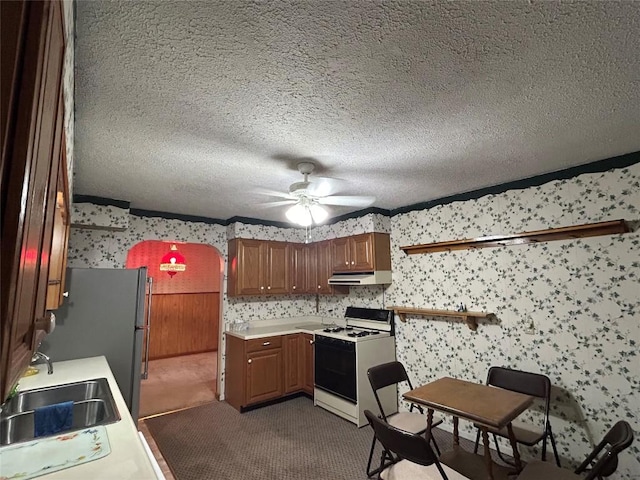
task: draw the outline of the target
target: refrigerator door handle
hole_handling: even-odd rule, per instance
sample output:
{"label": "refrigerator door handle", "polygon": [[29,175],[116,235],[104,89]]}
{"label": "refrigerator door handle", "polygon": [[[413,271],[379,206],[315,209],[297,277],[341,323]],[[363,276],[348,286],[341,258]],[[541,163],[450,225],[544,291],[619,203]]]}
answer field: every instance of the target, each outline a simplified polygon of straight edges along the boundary
{"label": "refrigerator door handle", "polygon": [[149,367],[149,358],[150,338],[151,316],[153,281],[153,277],[148,277],[147,282],[149,286],[147,304],[147,314],[146,325],[144,328],[146,334],[145,355],[144,366],[144,370],[142,374],[142,379],[148,379]]}

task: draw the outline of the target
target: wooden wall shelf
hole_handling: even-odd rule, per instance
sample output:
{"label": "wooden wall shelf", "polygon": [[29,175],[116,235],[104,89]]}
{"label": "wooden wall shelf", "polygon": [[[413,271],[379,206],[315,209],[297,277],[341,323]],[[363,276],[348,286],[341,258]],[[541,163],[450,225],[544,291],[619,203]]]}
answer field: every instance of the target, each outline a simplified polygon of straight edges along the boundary
{"label": "wooden wall shelf", "polygon": [[578,238],[625,233],[630,231],[628,224],[623,220],[610,221],[527,232],[510,235],[481,237],[469,239],[449,241],[400,247],[407,255],[414,254],[431,253],[460,250],[525,244]]}
{"label": "wooden wall shelf", "polygon": [[448,317],[460,318],[459,319],[463,320],[472,331],[476,331],[478,327],[477,320],[479,318],[485,318],[491,315],[492,313],[467,311],[442,310],[434,309],[421,309],[395,306],[391,306],[386,308],[393,311],[398,315],[401,321],[406,322],[406,315],[421,316]]}

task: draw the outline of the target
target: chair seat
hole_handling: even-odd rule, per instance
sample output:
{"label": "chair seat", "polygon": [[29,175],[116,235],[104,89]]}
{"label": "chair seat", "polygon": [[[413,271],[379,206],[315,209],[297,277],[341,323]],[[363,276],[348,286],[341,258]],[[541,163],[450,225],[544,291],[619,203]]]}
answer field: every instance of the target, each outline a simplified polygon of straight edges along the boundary
{"label": "chair seat", "polygon": [[[512,422],[512,428],[517,442],[531,447],[541,441],[544,436],[544,431],[527,424],[519,422]],[[501,429],[496,429],[488,428],[488,432],[505,438],[509,438],[507,428],[505,427]],[[476,423],[475,427],[480,427]]]}
{"label": "chair seat", "polygon": [[535,461],[528,464],[519,475],[516,480],[584,480],[584,477],[576,474],[569,470],[557,467],[556,465],[547,462]]}
{"label": "chair seat", "polygon": [[[387,420],[390,425],[411,433],[420,433],[426,431],[427,423],[427,417],[423,414],[411,412],[399,412],[387,417]],[[432,427],[434,427],[442,423],[442,419],[438,418],[434,416]]]}
{"label": "chair seat", "polygon": [[[401,461],[389,467],[382,472],[381,477],[385,480],[442,480],[442,477],[435,465],[424,466],[405,460]],[[449,480],[469,480],[469,477],[466,477],[445,465],[441,465]]]}

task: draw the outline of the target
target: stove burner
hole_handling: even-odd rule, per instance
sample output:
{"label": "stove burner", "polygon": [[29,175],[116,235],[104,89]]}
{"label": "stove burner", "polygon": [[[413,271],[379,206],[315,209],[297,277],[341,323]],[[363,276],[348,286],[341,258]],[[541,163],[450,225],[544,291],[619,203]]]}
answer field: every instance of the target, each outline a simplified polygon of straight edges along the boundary
{"label": "stove burner", "polygon": [[371,332],[367,331],[361,331],[357,332],[354,332],[348,333],[348,336],[353,337],[362,337],[367,336],[371,334]]}
{"label": "stove burner", "polygon": [[323,332],[332,333],[337,333],[342,331],[345,329],[342,327],[335,327],[333,328],[327,328],[323,330]]}

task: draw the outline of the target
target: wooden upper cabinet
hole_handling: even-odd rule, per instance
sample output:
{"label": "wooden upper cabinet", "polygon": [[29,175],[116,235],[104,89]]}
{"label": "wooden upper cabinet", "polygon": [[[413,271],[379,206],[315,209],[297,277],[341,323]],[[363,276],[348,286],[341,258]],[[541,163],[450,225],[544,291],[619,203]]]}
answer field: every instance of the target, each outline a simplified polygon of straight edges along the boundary
{"label": "wooden upper cabinet", "polygon": [[289,290],[289,245],[285,242],[274,242],[239,238],[229,241],[229,257],[228,286],[227,290],[229,296],[242,296],[276,294],[286,294]]}
{"label": "wooden upper cabinet", "polygon": [[316,245],[317,250],[316,281],[316,292],[320,294],[330,294],[335,292],[332,287],[328,282],[328,281],[332,274],[332,258],[331,254],[332,248],[331,241],[327,240],[328,241],[317,242]]}
{"label": "wooden upper cabinet", "polygon": [[64,51],[64,37],[61,2],[40,2],[0,2],[2,24],[2,161],[0,165],[2,200],[0,207],[2,222],[1,234],[2,252],[0,320],[1,347],[0,352],[0,403],[4,400],[29,364],[38,339],[38,326],[46,317],[46,303],[50,258],[55,219],[55,207],[63,129],[62,122],[63,116],[61,88]]}
{"label": "wooden upper cabinet", "polygon": [[368,233],[347,237],[332,239],[332,269],[334,273],[341,272],[350,272],[382,270],[391,270],[390,237],[388,234],[378,233]]}
{"label": "wooden upper cabinet", "polygon": [[318,260],[317,256],[318,248],[316,243],[304,244],[306,264],[305,279],[306,286],[305,293],[311,294],[316,293],[317,289],[318,267]]}
{"label": "wooden upper cabinet", "polygon": [[229,242],[229,247],[228,296],[255,295],[259,295],[263,292],[264,264],[262,253],[262,242],[258,240],[242,239],[234,239]]}
{"label": "wooden upper cabinet", "polygon": [[289,292],[289,245],[285,242],[275,242],[270,241],[263,242],[264,256],[266,263],[264,267],[264,288],[267,294],[285,294]]}
{"label": "wooden upper cabinet", "polygon": [[47,287],[46,306],[46,310],[53,310],[58,308],[62,305],[65,291],[65,281],[70,221],[70,216],[68,196],[67,168],[64,153],[64,141],[61,151],[61,159],[58,170],[55,193],[52,239],[51,244]]}
{"label": "wooden upper cabinet", "polygon": [[[305,294],[309,293],[310,281],[309,283],[310,255],[309,244],[290,244],[290,269],[289,280],[290,278],[289,292],[295,294]],[[315,279],[315,273],[313,278]]]}
{"label": "wooden upper cabinet", "polygon": [[350,269],[350,237],[332,239],[331,244],[331,251],[332,271],[342,271]]}

